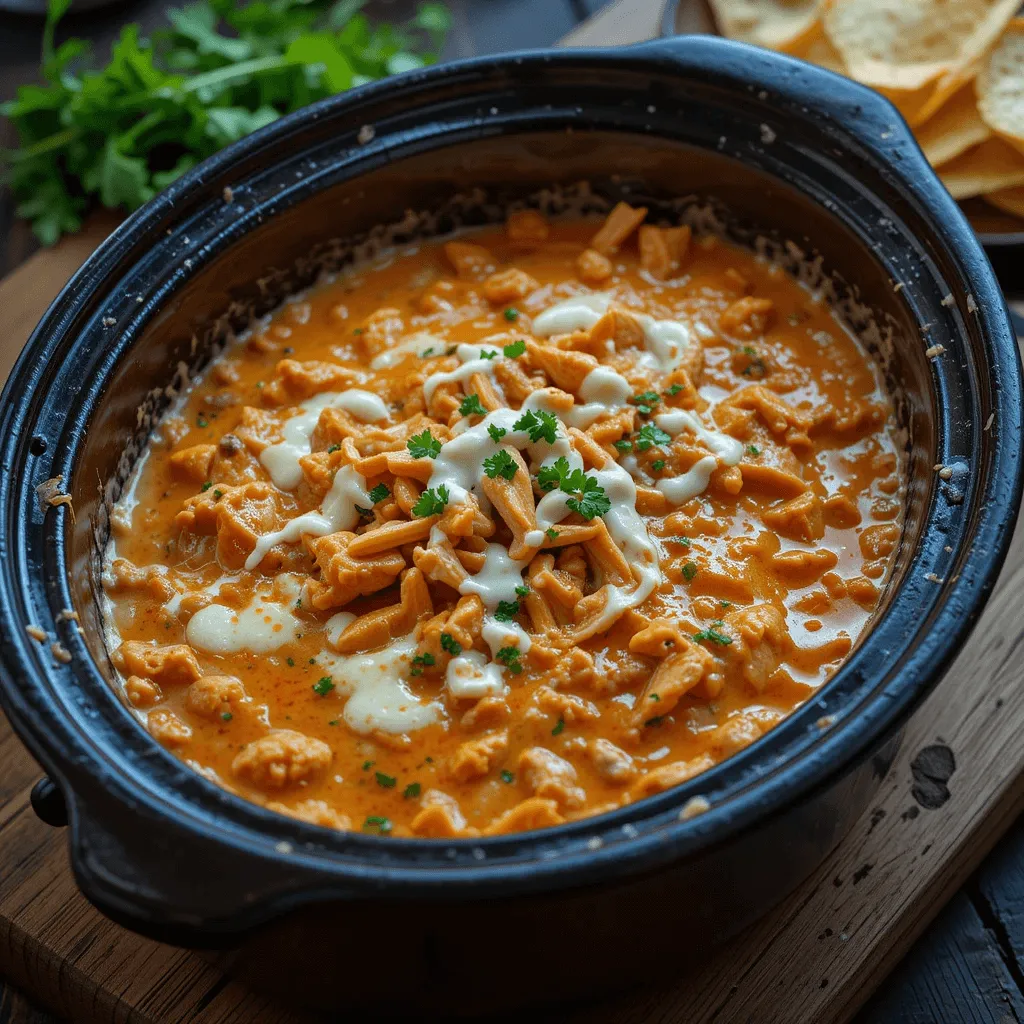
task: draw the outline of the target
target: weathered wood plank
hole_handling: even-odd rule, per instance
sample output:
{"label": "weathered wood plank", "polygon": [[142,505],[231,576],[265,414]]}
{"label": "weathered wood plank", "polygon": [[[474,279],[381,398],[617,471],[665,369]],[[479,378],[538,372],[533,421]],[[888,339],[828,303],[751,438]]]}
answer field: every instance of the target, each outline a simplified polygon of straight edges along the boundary
{"label": "weathered wood plank", "polygon": [[956,895],[931,927],[932,941],[919,943],[894,971],[884,987],[857,1016],[857,1024],[934,1024],[938,1022],[956,1022],[960,1024],[999,1024],[1024,1020],[1024,997],[1000,955],[998,945],[967,894],[962,891]]}

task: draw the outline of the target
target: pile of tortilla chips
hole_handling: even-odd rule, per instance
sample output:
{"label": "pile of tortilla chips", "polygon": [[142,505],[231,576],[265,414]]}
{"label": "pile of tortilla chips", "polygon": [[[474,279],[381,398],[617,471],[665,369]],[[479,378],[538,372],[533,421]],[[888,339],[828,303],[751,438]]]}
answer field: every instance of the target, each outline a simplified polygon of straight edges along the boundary
{"label": "pile of tortilla chips", "polygon": [[922,149],[953,196],[959,200],[981,195],[995,207],[1024,219],[1024,18],[1017,16],[1023,0],[710,0],[719,30],[726,36],[788,53],[838,72],[878,90],[893,102],[913,128]]}

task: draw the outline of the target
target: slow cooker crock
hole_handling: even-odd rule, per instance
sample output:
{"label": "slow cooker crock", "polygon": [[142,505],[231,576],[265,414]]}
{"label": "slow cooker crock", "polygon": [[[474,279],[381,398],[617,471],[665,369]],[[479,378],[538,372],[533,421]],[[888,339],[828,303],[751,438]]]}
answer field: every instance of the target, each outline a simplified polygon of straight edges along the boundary
{"label": "slow cooker crock", "polygon": [[[169,942],[230,949],[223,962],[308,1003],[456,1012],[589,994],[639,978],[671,977],[683,958],[729,936],[787,893],[816,866],[863,811],[888,767],[902,722],[943,673],[979,616],[1005,554],[1020,497],[1021,376],[1016,344],[996,280],[960,212],[936,180],[894,107],[857,84],[785,57],[712,38],[690,37],[620,49],[510,54],[414,72],[314,105],[253,135],[199,166],[126,221],[85,264],[47,312],[10,377],[0,408],[0,605],[3,708],[66,801],[72,866],[82,890],[102,911],[131,928]],[[320,829],[249,805],[195,773],[152,741],[114,694],[96,601],[98,553],[105,541],[106,514],[171,391],[233,332],[353,252],[343,240],[367,238],[411,209],[435,232],[496,218],[509,198],[553,196],[585,179],[596,196],[644,201],[664,211],[691,194],[738,240],[763,246],[826,286],[884,365],[906,440],[906,521],[895,574],[871,633],[818,695],[749,749],[671,791],[611,813],[545,831],[472,841],[398,840]],[[40,503],[35,487],[61,475],[76,511]],[[72,657],[66,664],[24,631],[32,623],[61,641]],[[79,610],[82,633],[61,612]]]}

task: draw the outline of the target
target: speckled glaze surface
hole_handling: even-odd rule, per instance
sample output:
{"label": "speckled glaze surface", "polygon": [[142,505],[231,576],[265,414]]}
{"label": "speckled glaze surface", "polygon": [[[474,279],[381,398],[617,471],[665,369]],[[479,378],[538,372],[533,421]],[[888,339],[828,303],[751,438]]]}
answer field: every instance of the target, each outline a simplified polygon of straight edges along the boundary
{"label": "speckled glaze surface", "polygon": [[[970,228],[933,175],[894,109],[866,89],[796,61],[715,39],[692,37],[612,51],[510,54],[405,75],[308,108],[235,145],[190,173],[128,220],[84,266],[47,312],[10,379],[2,402],[0,505],[1,700],[16,729],[64,794],[73,867],[85,894],[109,915],[135,929],[172,942],[233,948],[224,963],[308,1004],[350,1006],[389,994],[390,1005],[467,1012],[491,1007],[502,977],[529,978],[503,1005],[564,998],[630,983],[744,927],[805,877],[855,821],[886,771],[903,720],[941,676],[979,615],[1001,565],[1020,498],[1021,382],[1016,345],[996,279]],[[905,530],[893,584],[871,634],[814,700],[744,752],[676,789],[615,812],[541,832],[470,841],[390,840],[354,833],[337,834],[268,813],[206,782],[156,745],[121,706],[110,687],[93,594],[97,542],[105,538],[105,501],[115,498],[148,426],[140,406],[158,415],[178,368],[203,366],[228,326],[311,279],[320,265],[307,255],[328,238],[357,236],[412,209],[441,210],[452,194],[479,188],[495,199],[586,178],[605,195],[663,202],[690,192],[725,204],[734,238],[792,240],[853,287],[836,287],[891,330],[880,348],[907,437],[908,492]],[[41,506],[33,488],[62,474],[78,514]],[[72,656],[66,665],[24,632],[29,623],[60,639]],[[57,616],[72,604],[81,611],[84,636]],[[487,197],[467,207],[469,223],[487,220]],[[401,977],[380,949],[403,947]],[[679,816],[694,796],[708,803],[704,814]],[[479,935],[502,935],[501,957]],[[360,985],[338,984],[338,964]],[[938,463],[954,468],[948,481],[932,472]]]}

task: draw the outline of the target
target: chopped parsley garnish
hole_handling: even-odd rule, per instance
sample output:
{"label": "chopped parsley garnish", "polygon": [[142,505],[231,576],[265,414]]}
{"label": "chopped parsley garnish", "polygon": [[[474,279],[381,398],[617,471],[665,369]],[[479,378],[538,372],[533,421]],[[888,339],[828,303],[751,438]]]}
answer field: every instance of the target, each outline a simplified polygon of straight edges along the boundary
{"label": "chopped parsley garnish", "polygon": [[636,406],[641,415],[650,415],[653,409],[660,401],[660,397],[655,391],[646,391],[630,399]]}
{"label": "chopped parsley garnish", "polygon": [[669,434],[652,423],[647,423],[642,426],[637,436],[636,443],[636,449],[641,452],[645,451],[653,447],[670,443],[672,439]]}
{"label": "chopped parsley garnish", "polygon": [[664,459],[657,459],[652,464],[652,469],[657,472],[664,470],[666,463]]}
{"label": "chopped parsley garnish", "polygon": [[651,726],[651,727],[660,725],[664,720],[664,716],[655,716],[645,722],[645,726]]}
{"label": "chopped parsley garnish", "polygon": [[368,760],[363,763],[362,768],[365,771],[369,770],[376,762],[372,760]]}
{"label": "chopped parsley garnish", "polygon": [[686,562],[682,568],[682,574],[687,581],[692,581],[697,574],[698,570],[697,566],[692,562]]}
{"label": "chopped parsley garnish", "polygon": [[403,791],[403,797],[406,799],[414,799],[420,796],[421,790],[421,784],[418,782],[414,782],[407,785]]}
{"label": "chopped parsley garnish", "polygon": [[633,447],[632,442],[626,439],[621,439],[613,443],[614,447],[621,453],[627,453],[631,451]]}
{"label": "chopped parsley garnish", "polygon": [[205,492],[210,489],[213,485],[212,481],[207,481],[202,484],[201,489],[202,492]]}
{"label": "chopped parsley garnish", "polygon": [[499,476],[509,481],[513,479],[517,471],[517,463],[507,450],[502,449],[484,460],[483,467],[487,477],[493,479]]}
{"label": "chopped parsley garnish", "polygon": [[423,668],[434,666],[436,662],[434,655],[429,652],[425,652],[412,657],[412,663],[413,667],[409,675],[416,676],[422,675]]}
{"label": "chopped parsley garnish", "polygon": [[743,346],[742,353],[750,358],[748,365],[741,372],[743,376],[763,377],[766,372],[766,365],[763,359],[759,354],[757,350],[750,346]]}
{"label": "chopped parsley garnish", "polygon": [[375,771],[375,777],[376,781],[382,788],[394,788],[397,782],[396,778],[380,771]]}
{"label": "chopped parsley garnish", "polygon": [[669,396],[674,396],[683,391],[683,386],[677,383],[673,384],[667,389],[666,394]]}
{"label": "chopped parsley garnish", "polygon": [[507,358],[516,358],[524,354],[526,350],[526,344],[524,339],[519,339],[514,342],[504,346],[502,351]]}
{"label": "chopped parsley garnish", "polygon": [[541,466],[537,474],[538,484],[543,491],[550,491],[557,486],[565,493],[572,495],[566,502],[567,507],[588,520],[605,514],[611,509],[611,504],[604,491],[595,478],[587,475],[580,469],[570,471],[568,460],[563,455],[549,465]]}
{"label": "chopped parsley garnish", "polygon": [[197,426],[200,428],[206,428],[208,425],[208,420],[202,415],[197,416]]}
{"label": "chopped parsley garnish", "polygon": [[294,667],[295,662],[293,658],[289,656],[286,660],[286,664],[290,667]]}
{"label": "chopped parsley garnish", "polygon": [[425,359],[431,357],[434,352],[434,347],[429,347],[420,353],[420,357]]}
{"label": "chopped parsley garnish", "polygon": [[497,350],[486,350],[480,349],[480,358],[487,360],[491,360],[497,357],[498,353]]}
{"label": "chopped parsley garnish", "polygon": [[724,624],[721,620],[717,620],[709,627],[694,634],[693,638],[695,642],[710,641],[719,645],[728,645],[732,643],[732,638],[720,632],[718,628]]}
{"label": "chopped parsley garnish", "polygon": [[515,588],[515,592],[517,596],[523,598],[529,595],[530,591],[529,587],[525,585],[520,585]]}
{"label": "chopped parsley garnish", "polygon": [[442,649],[453,656],[459,656],[462,652],[462,646],[450,633],[442,632],[440,636],[440,645]]}
{"label": "chopped parsley garnish", "polygon": [[459,409],[460,415],[467,417],[474,415],[486,415],[486,411],[483,407],[478,394],[474,393],[462,397]]}
{"label": "chopped parsley garnish", "polygon": [[232,720],[233,716],[232,712],[227,711],[220,714],[223,721],[227,722]]}
{"label": "chopped parsley garnish", "polygon": [[551,732],[552,736],[556,736],[560,734],[564,731],[565,725],[564,719],[560,717]]}
{"label": "chopped parsley garnish", "polygon": [[213,492],[215,500],[218,500],[223,497],[223,491],[217,489]]}
{"label": "chopped parsley garnish", "polygon": [[552,527],[548,527],[545,531],[547,537],[552,540],[556,539],[560,536],[560,532]]}
{"label": "chopped parsley garnish", "polygon": [[520,611],[519,600],[512,601],[499,601],[496,609],[494,613],[495,618],[501,622],[511,622]]}
{"label": "chopped parsley garnish", "polygon": [[508,646],[499,649],[495,655],[495,659],[510,670],[513,675],[519,675],[522,671],[522,666],[520,660],[521,655],[518,647]]}
{"label": "chopped parsley garnish", "polygon": [[513,307],[509,307],[504,310],[504,317],[506,321],[513,322],[519,317],[519,311]]}
{"label": "chopped parsley garnish", "polygon": [[733,604],[729,601],[724,599],[719,601],[720,607],[725,608],[730,608]]}
{"label": "chopped parsley garnish", "polygon": [[390,492],[388,487],[382,483],[377,485],[369,491],[369,498],[374,504],[378,504],[390,496]]}
{"label": "chopped parsley garnish", "polygon": [[374,514],[372,508],[365,508],[358,505],[354,505],[357,512],[362,518],[373,518]]}
{"label": "chopped parsley garnish", "polygon": [[429,429],[425,429],[422,433],[411,438],[407,442],[407,449],[414,458],[421,458],[428,457],[432,459],[436,459],[442,447],[442,443],[430,434]]}
{"label": "chopped parsley garnish", "polygon": [[507,784],[513,783],[515,778],[514,774],[506,769],[501,771],[500,775],[501,781]]}
{"label": "chopped parsley garnish", "polygon": [[653,693],[649,695],[649,699],[656,702],[660,701],[660,697],[658,693]]}
{"label": "chopped parsley garnish", "polygon": [[428,489],[423,492],[413,507],[413,514],[419,517],[426,517],[442,514],[450,498],[449,491],[445,485],[440,485],[435,489]]}
{"label": "chopped parsley garnish", "polygon": [[492,440],[496,443],[500,441],[506,434],[507,430],[494,424],[488,424],[487,429]]}
{"label": "chopped parsley garnish", "polygon": [[365,819],[363,826],[364,831],[383,835],[392,831],[392,823],[388,818],[381,816],[370,816]]}
{"label": "chopped parsley garnish", "polygon": [[312,685],[312,688],[317,695],[321,696],[325,696],[336,688],[330,675],[320,678],[317,682]]}
{"label": "chopped parsley garnish", "polygon": [[531,442],[536,443],[543,439],[550,444],[554,444],[557,436],[557,418],[552,414],[542,410],[535,412],[528,409],[513,425],[513,429],[517,431],[526,431]]}
{"label": "chopped parsley garnish", "polygon": [[341,444],[333,444],[326,450],[328,454],[332,454],[337,451],[341,449]]}
{"label": "chopped parsley garnish", "polygon": [[678,542],[688,549],[691,545],[691,541],[689,537],[685,536],[678,537]]}
{"label": "chopped parsley garnish", "polygon": [[754,445],[747,445],[747,451],[751,456],[758,457],[761,453],[760,449]]}

